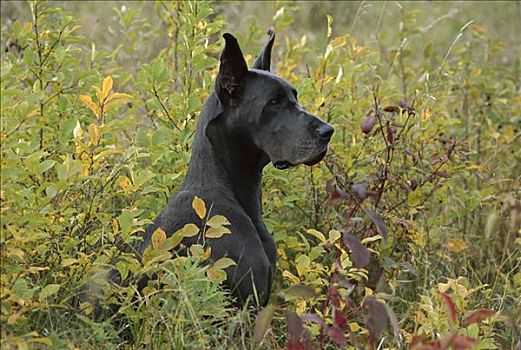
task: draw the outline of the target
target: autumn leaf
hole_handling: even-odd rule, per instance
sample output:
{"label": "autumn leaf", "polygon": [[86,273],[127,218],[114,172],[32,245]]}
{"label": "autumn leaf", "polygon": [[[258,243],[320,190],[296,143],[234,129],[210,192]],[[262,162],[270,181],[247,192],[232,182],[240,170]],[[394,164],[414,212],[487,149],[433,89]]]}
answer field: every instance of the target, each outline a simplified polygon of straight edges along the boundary
{"label": "autumn leaf", "polygon": [[455,305],[450,296],[443,292],[441,293],[440,293],[443,302],[449,314],[449,321],[451,325],[455,325],[457,321],[457,310]]}
{"label": "autumn leaf", "polygon": [[270,304],[263,308],[258,314],[255,323],[255,341],[258,343],[262,341],[265,335],[271,324],[274,315],[275,309],[274,305]]}
{"label": "autumn leaf", "polygon": [[189,223],[191,224],[186,224],[179,230],[174,233],[174,234],[179,235],[182,237],[192,237],[199,233],[199,229],[195,224]]}
{"label": "autumn leaf", "polygon": [[222,226],[218,227],[212,227],[205,231],[205,237],[210,238],[219,238],[223,236],[225,234],[230,234],[231,232],[228,228]]}
{"label": "autumn leaf", "polygon": [[104,80],[102,85],[102,89],[101,94],[100,103],[104,103],[107,98],[108,97],[113,86],[113,80],[111,76],[107,76]]}
{"label": "autumn leaf", "polygon": [[129,196],[131,192],[132,184],[130,180],[127,176],[123,176],[119,178],[118,184],[123,190],[125,194],[125,195]]}
{"label": "autumn leaf", "polygon": [[298,346],[302,346],[302,349],[305,349],[301,341],[302,335],[304,334],[305,330],[302,319],[298,314],[293,311],[289,310],[285,310],[284,312],[287,330],[289,336],[288,349],[291,348],[297,349],[301,347]]}
{"label": "autumn leaf", "polygon": [[164,243],[166,239],[166,233],[162,229],[158,227],[153,233],[151,238],[152,242],[152,245],[154,249],[162,249]]}
{"label": "autumn leaf", "polygon": [[83,129],[82,129],[80,124],[79,121],[76,121],[76,125],[73,130],[73,135],[75,139],[81,139],[83,135]]}
{"label": "autumn leaf", "polygon": [[204,201],[200,198],[196,196],[195,196],[192,202],[192,207],[195,211],[199,218],[202,219],[206,216],[206,207]]}
{"label": "autumn leaf", "polygon": [[316,295],[312,287],[306,285],[300,284],[295,284],[290,287],[284,291],[284,294],[288,300],[290,299],[294,299],[294,298],[307,300],[316,297]]}
{"label": "autumn leaf", "polygon": [[344,244],[348,246],[351,251],[353,258],[354,265],[359,268],[362,268],[369,264],[370,258],[369,253],[367,249],[357,238],[352,235],[348,233],[344,233],[343,238]]}
{"label": "autumn leaf", "polygon": [[130,95],[125,93],[112,93],[107,99],[103,107],[104,108],[104,112],[107,112],[120,105],[134,98]]}
{"label": "autumn leaf", "polygon": [[97,120],[98,119],[100,118],[100,112],[98,106],[94,103],[90,97],[91,96],[84,95],[80,95],[80,97],[79,97],[82,102],[89,107],[94,114]]}
{"label": "autumn leaf", "polygon": [[373,297],[366,297],[363,304],[367,311],[366,327],[369,332],[369,336],[373,344],[381,333],[384,330],[388,323],[388,317],[387,312],[383,304]]}
{"label": "autumn leaf", "polygon": [[307,233],[319,239],[320,241],[320,242],[324,243],[326,242],[326,238],[325,237],[320,231],[313,229],[310,229],[306,230]]}
{"label": "autumn leaf", "polygon": [[230,222],[224,216],[220,215],[216,215],[214,216],[213,216],[208,220],[206,224],[211,227],[218,227],[223,226],[230,225]]}
{"label": "autumn leaf", "polygon": [[98,127],[94,124],[90,124],[88,127],[90,143],[97,146],[99,142],[101,137],[99,131]]}
{"label": "autumn leaf", "polygon": [[385,242],[387,239],[387,232],[384,221],[383,220],[379,214],[371,210],[367,209],[365,211],[375,226],[377,230],[377,231],[383,238]]}
{"label": "autumn leaf", "polygon": [[211,266],[206,270],[206,274],[208,278],[212,281],[217,283],[221,283],[225,281],[227,277],[227,276],[226,272],[221,269]]}
{"label": "autumn leaf", "polygon": [[497,313],[493,310],[487,309],[480,309],[475,311],[470,315],[462,321],[462,326],[466,326],[473,323],[477,322],[493,316]]}
{"label": "autumn leaf", "polygon": [[102,97],[101,99],[102,94],[101,89],[99,87],[92,85],[94,86],[90,86],[95,90],[96,94],[96,96],[98,100],[99,104],[102,100]]}
{"label": "autumn leaf", "polygon": [[213,267],[221,269],[224,269],[230,266],[232,266],[236,265],[235,261],[232,260],[232,259],[225,257],[223,257],[215,262],[214,264],[213,262]]}

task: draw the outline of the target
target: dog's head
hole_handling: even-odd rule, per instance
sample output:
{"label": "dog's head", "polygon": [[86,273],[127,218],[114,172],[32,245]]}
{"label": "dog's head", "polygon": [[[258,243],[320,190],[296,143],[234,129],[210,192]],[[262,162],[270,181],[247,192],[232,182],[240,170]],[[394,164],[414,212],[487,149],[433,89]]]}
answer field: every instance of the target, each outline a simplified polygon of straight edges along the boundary
{"label": "dog's head", "polygon": [[242,135],[253,142],[254,146],[264,152],[277,169],[284,169],[299,164],[314,165],[324,158],[327,151],[329,141],[334,131],[332,126],[306,111],[298,104],[297,91],[287,81],[270,72],[271,51],[275,37],[274,31],[270,30],[268,40],[253,64],[252,69],[248,69],[237,40],[231,34],[223,34],[226,42],[224,50],[221,56],[220,69],[216,83],[216,92],[224,110],[226,129],[236,135]]}

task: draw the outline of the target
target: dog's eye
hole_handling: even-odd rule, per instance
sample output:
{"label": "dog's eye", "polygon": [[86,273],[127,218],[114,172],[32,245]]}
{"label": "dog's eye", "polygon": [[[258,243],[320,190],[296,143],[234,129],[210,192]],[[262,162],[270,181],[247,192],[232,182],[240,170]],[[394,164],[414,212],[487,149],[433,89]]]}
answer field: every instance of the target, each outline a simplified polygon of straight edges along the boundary
{"label": "dog's eye", "polygon": [[271,99],[269,102],[269,104],[273,105],[277,105],[280,104],[280,99],[278,98],[273,98],[275,99]]}

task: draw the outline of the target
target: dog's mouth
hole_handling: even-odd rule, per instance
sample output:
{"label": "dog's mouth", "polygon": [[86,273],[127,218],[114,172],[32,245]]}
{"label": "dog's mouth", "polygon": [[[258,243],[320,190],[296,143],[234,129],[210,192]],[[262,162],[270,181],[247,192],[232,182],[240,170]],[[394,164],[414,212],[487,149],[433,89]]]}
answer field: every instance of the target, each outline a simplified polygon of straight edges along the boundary
{"label": "dog's mouth", "polygon": [[[327,146],[324,150],[314,157],[302,163],[308,166],[312,166],[318,163],[324,158],[327,153]],[[274,167],[280,170],[288,169],[289,168],[299,164],[294,164],[288,161],[282,160],[281,161],[277,161],[273,162]]]}
{"label": "dog's mouth", "polygon": [[312,166],[320,162],[325,156],[327,152],[327,146],[324,150],[315,157],[310,160],[306,162],[304,162],[305,165]]}
{"label": "dog's mouth", "polygon": [[287,161],[275,161],[273,164],[277,169],[282,170],[286,169],[294,165]]}

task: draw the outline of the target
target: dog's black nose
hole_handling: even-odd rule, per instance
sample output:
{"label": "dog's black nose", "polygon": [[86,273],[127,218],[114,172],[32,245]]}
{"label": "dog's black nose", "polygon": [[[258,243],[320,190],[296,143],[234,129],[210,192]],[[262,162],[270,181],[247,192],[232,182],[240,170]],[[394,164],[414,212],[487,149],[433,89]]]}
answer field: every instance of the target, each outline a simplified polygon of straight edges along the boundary
{"label": "dog's black nose", "polygon": [[324,140],[329,141],[331,137],[334,132],[334,128],[329,124],[326,123],[322,123],[316,130],[316,131],[320,138]]}

